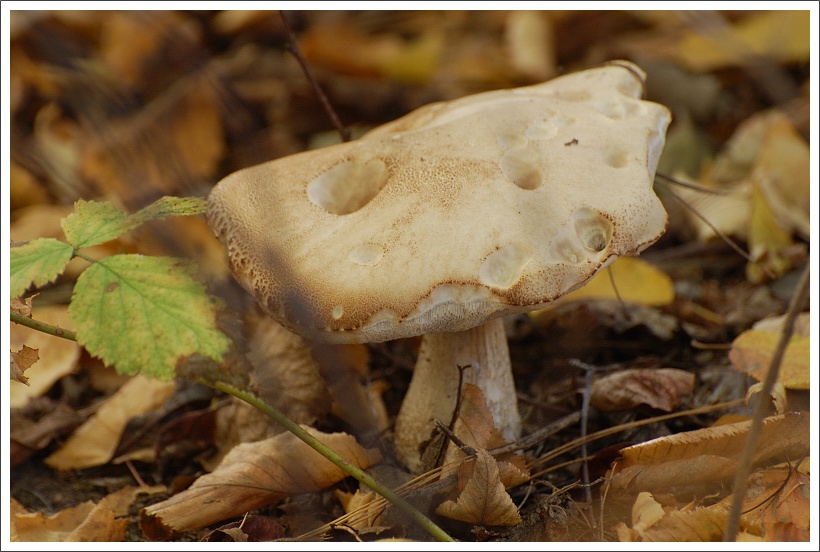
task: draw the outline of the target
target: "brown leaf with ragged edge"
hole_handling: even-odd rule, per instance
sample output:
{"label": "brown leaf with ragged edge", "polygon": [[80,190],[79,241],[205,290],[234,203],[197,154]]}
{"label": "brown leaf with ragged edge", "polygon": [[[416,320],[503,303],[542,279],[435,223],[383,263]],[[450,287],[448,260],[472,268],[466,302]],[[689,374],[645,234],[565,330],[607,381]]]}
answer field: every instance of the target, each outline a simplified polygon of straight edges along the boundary
{"label": "brown leaf with ragged edge", "polygon": [[24,345],[18,352],[11,351],[10,368],[10,379],[24,384],[28,386],[28,379],[23,373],[34,364],[39,358],[38,350]]}
{"label": "brown leaf with ragged edge", "polygon": [[[620,453],[622,458],[614,463],[609,483],[613,491],[638,492],[642,491],[676,493],[711,492],[733,477],[746,439],[751,422],[745,421],[676,434],[622,449]],[[805,456],[809,453],[810,433],[810,417],[808,413],[792,412],[766,418],[762,427],[758,447],[753,457],[754,465],[792,460]]]}
{"label": "brown leaf with ragged edge", "polygon": [[642,405],[647,405],[670,413],[681,404],[682,397],[693,392],[696,374],[682,370],[671,368],[660,368],[658,369],[627,369],[603,376],[595,381],[592,386],[590,400],[592,405],[602,411],[626,410]]}
{"label": "brown leaf with ragged edge", "polygon": [[462,490],[457,499],[444,502],[436,509],[436,513],[456,520],[487,526],[510,526],[519,524],[521,520],[516,507],[501,481],[498,466],[495,460],[486,450],[477,449],[475,458],[460,465],[458,474],[459,486]]}
{"label": "brown leaf with ragged edge", "polygon": [[[315,491],[336,483],[346,477],[346,473],[292,434],[287,432],[266,440],[238,445],[228,453],[216,471],[199,478],[186,490],[162,502],[149,506],[141,511],[141,524],[146,535],[153,540],[164,540],[176,533],[197,529],[218,521],[233,517],[278,501],[290,495]],[[302,427],[353,465],[364,469],[380,461],[381,455],[377,449],[366,449],[360,446],[352,436],[342,433],[325,434],[311,428]]]}

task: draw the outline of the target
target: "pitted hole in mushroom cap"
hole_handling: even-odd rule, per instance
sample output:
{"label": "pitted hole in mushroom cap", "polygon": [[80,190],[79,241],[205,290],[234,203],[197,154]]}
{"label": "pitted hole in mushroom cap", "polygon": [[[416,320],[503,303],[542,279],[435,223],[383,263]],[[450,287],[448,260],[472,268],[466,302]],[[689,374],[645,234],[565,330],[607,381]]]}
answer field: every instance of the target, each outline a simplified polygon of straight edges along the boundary
{"label": "pitted hole in mushroom cap", "polygon": [[505,152],[499,161],[499,165],[505,177],[521,189],[528,190],[534,190],[540,187],[543,183],[544,179],[540,167],[540,156],[536,149],[531,145],[513,147]]}
{"label": "pitted hole in mushroom cap", "polygon": [[307,185],[307,194],[310,201],[332,214],[339,215],[346,215],[357,211],[366,205],[376,196],[386,183],[389,175],[387,168],[383,160],[376,158],[364,159],[354,158],[342,162],[336,165],[316,178]]}
{"label": "pitted hole in mushroom cap", "polygon": [[479,281],[485,285],[495,288],[508,289],[518,282],[527,264],[533,258],[529,249],[522,245],[513,243],[504,246],[491,253],[484,261],[479,270]]}
{"label": "pitted hole in mushroom cap", "polygon": [[332,312],[332,316],[334,320],[338,320],[343,316],[344,312],[344,308],[342,305],[339,305],[335,306]]}
{"label": "pitted hole in mushroom cap", "polygon": [[612,238],[612,223],[605,217],[596,210],[589,208],[580,208],[573,213],[574,225],[575,230],[582,245],[590,251],[598,253],[606,249]]}
{"label": "pitted hole in mushroom cap", "polygon": [[349,260],[354,263],[360,265],[368,266],[377,264],[384,257],[384,249],[381,245],[370,243],[366,243],[358,246],[351,250],[348,256]]}
{"label": "pitted hole in mushroom cap", "polygon": [[615,147],[604,152],[604,162],[609,166],[613,168],[624,168],[628,164],[630,157],[630,152],[624,149]]}

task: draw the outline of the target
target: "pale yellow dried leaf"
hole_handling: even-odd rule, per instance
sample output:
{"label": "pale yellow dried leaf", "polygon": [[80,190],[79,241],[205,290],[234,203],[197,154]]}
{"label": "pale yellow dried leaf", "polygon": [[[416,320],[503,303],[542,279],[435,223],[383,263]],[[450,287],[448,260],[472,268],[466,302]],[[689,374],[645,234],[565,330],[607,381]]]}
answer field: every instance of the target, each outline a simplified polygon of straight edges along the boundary
{"label": "pale yellow dried leaf", "polygon": [[767,127],[758,151],[752,171],[755,182],[777,221],[778,225],[790,234],[795,233],[806,240],[810,239],[810,173],[811,163],[809,146],[805,139],[797,132],[789,118],[780,111],[774,111],[767,118]]}
{"label": "pale yellow dried leaf", "polygon": [[634,530],[640,533],[650,528],[657,522],[665,516],[665,512],[663,508],[654,498],[651,493],[641,491],[638,495],[632,509],[632,524]]}
{"label": "pale yellow dried leaf", "polygon": [[[554,303],[593,298],[617,299],[619,294],[622,301],[650,306],[663,306],[671,303],[675,296],[673,282],[669,276],[646,261],[636,257],[619,257],[615,262],[592,278],[586,285],[564,296]],[[613,283],[613,279],[617,288],[617,295]]]}
{"label": "pale yellow dried leaf", "polygon": [[89,514],[87,518],[69,534],[65,537],[65,542],[122,542],[125,537],[125,533],[129,520],[125,517],[118,519],[111,509],[103,505],[98,504]]}
{"label": "pale yellow dried leaf", "polygon": [[56,470],[81,469],[101,465],[110,461],[120,439],[123,430],[130,419],[159,408],[173,393],[176,385],[172,382],[165,382],[137,375],[127,382],[113,395],[107,399],[91,418],[78,428],[69,440],[59,449],[45,459],[45,463]]}
{"label": "pale yellow dried leaf", "polygon": [[670,412],[679,406],[683,397],[692,393],[695,382],[695,374],[684,370],[669,368],[660,368],[656,369],[627,369],[605,375],[593,382],[590,398],[591,404],[600,410],[607,411],[625,410],[644,405]]}
{"label": "pale yellow dried leaf", "polygon": [[[735,473],[738,459],[744,446],[750,423],[746,421],[675,434],[623,449],[619,452],[622,458],[614,465],[610,483],[613,490],[624,490],[636,493],[641,491],[684,492],[704,491],[731,479]],[[810,439],[810,416],[806,413],[792,412],[766,418],[761,430],[758,448],[753,456],[755,465],[766,462],[774,463],[799,458],[808,454]]]}
{"label": "pale yellow dried leaf", "polygon": [[[751,213],[748,234],[748,253],[757,263],[748,263],[746,267],[746,275],[751,283],[760,283],[772,278],[780,277],[793,268],[793,261],[783,253],[794,243],[791,237],[778,223],[768,203],[761,193],[755,175],[752,180],[753,184],[751,191]],[[765,267],[773,276],[769,276],[764,271]]]}
{"label": "pale yellow dried leaf", "polygon": [[707,22],[699,25],[695,24],[692,32],[684,37],[678,45],[678,56],[680,61],[693,71],[708,71],[733,66],[744,66],[754,62],[755,57],[766,57],[783,63],[808,62],[810,49],[810,12],[806,10],[775,10],[754,12],[734,24],[714,25]]}
{"label": "pale yellow dried leaf", "polygon": [[[522,521],[516,507],[500,480],[498,468],[495,460],[486,450],[478,449],[474,461],[463,464],[459,472],[459,479],[463,478],[467,480],[458,484],[463,489],[457,499],[445,501],[437,507],[436,514],[469,523],[491,526],[509,526],[516,525]],[[475,463],[473,467],[466,465]]]}
{"label": "pale yellow dried leaf", "polygon": [[553,31],[548,12],[525,10],[513,10],[508,13],[504,33],[504,39],[511,66],[523,76],[536,82],[547,80],[557,74]]}
{"label": "pale yellow dried leaf", "polygon": [[[18,350],[25,345],[38,350],[39,360],[26,371],[28,386],[17,382],[10,382],[9,397],[9,408],[23,407],[30,398],[42,396],[62,377],[73,372],[77,367],[77,362],[80,356],[81,348],[76,342],[57,337],[16,324],[11,323],[9,327],[10,345],[11,350]],[[64,329],[73,329],[66,306],[62,305],[36,307],[33,312],[33,318]]]}
{"label": "pale yellow dried leaf", "polygon": [[[186,490],[162,502],[150,506],[143,511],[143,530],[156,537],[199,528],[279,501],[287,496],[319,490],[335,483],[346,477],[346,473],[292,434],[287,432],[266,440],[238,445],[229,452],[215,471],[199,478]],[[325,434],[311,428],[302,426],[311,434],[355,466],[364,469],[382,460],[378,449],[366,449],[360,446],[352,436],[342,433]]]}
{"label": "pale yellow dried leaf", "polygon": [[95,506],[93,502],[87,501],[73,507],[67,508],[53,515],[46,516],[41,513],[19,513],[11,515],[11,524],[15,531],[19,542],[61,542],[84,521],[93,510]]}
{"label": "pale yellow dried leaf", "polygon": [[[779,330],[774,332],[766,330],[752,329],[742,332],[732,343],[729,358],[734,368],[751,376],[760,381],[764,379],[770,366],[772,357],[781,338]],[[785,388],[795,390],[809,390],[811,377],[810,352],[811,343],[809,337],[800,335],[792,335],[787,345],[781,362],[778,380]]]}

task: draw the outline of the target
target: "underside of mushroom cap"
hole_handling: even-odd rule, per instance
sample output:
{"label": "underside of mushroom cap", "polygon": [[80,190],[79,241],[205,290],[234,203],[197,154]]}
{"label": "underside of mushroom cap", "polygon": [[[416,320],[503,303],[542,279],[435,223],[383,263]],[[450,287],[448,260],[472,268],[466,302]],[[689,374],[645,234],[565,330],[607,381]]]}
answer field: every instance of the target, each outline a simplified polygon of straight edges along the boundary
{"label": "underside of mushroom cap", "polygon": [[493,317],[540,308],[581,285],[617,256],[635,254],[657,240],[666,229],[667,215],[651,186],[670,116],[666,107],[640,99],[643,73],[636,65],[622,62],[564,76],[539,85],[485,93],[424,107],[368,133],[359,140],[293,155],[239,171],[223,179],[210,194],[207,220],[226,248],[234,275],[272,317],[299,334],[325,342],[375,342],[428,333],[464,330]]}

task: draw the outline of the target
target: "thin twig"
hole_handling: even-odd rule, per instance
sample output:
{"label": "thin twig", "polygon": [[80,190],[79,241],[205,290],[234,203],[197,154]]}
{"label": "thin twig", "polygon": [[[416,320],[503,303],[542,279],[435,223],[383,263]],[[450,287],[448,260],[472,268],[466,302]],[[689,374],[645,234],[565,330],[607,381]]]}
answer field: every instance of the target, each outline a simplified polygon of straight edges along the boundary
{"label": "thin twig", "polygon": [[476,455],[476,449],[466,444],[448,427],[438,420],[434,420],[436,427],[448,438],[466,454],[470,456]]}
{"label": "thin twig", "polygon": [[[734,542],[738,531],[741,511],[746,492],[746,483],[751,471],[753,455],[757,447],[760,434],[767,408],[767,401],[761,399],[756,403],[751,423],[742,454],[739,461],[733,484],[731,505],[724,534],[724,542]],[[783,321],[783,325],[777,346],[772,356],[767,373],[762,385],[761,398],[770,396],[775,383],[778,377],[782,360],[789,341],[793,333],[795,320],[802,309],[809,295],[810,273],[810,265],[806,264],[802,275]]]}
{"label": "thin twig", "polygon": [[280,10],[280,15],[289,41],[286,47],[291,54],[295,57],[318,97],[324,109],[334,126],[340,134],[343,142],[347,142],[351,139],[349,130],[343,124],[316,80],[312,74],[306,62],[299,49],[295,34],[290,26],[286,16],[284,10]]}
{"label": "thin twig", "polygon": [[537,430],[514,442],[509,444],[494,448],[489,451],[491,455],[495,456],[510,452],[527,449],[543,441],[566,428],[576,423],[581,419],[581,415],[580,411],[575,411],[555,421],[548,425]]}
{"label": "thin twig", "polygon": [[728,195],[729,192],[725,190],[710,188],[693,183],[680,180],[658,172],[655,176],[666,182],[707,194],[720,195]]}
{"label": "thin twig", "polygon": [[274,407],[253,394],[236,388],[224,382],[215,382],[203,381],[202,383],[241,399],[270,417],[345,472],[369,487],[409,515],[430,534],[440,542],[454,542],[454,539],[412,505],[391,489],[387,487],[325,445],[318,439]]}
{"label": "thin twig", "polygon": [[63,329],[53,325],[24,316],[14,312],[10,312],[10,320],[18,324],[23,325],[47,334],[73,341],[77,341],[76,333],[74,331]]}
{"label": "thin twig", "polygon": [[667,189],[670,196],[677,200],[707,225],[719,237],[741,256],[749,262],[759,267],[768,277],[773,278],[777,277],[769,268],[765,267],[752,257],[738,245],[728,236],[721,231],[715,226],[703,215],[689,203],[671,190]]}

